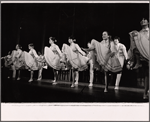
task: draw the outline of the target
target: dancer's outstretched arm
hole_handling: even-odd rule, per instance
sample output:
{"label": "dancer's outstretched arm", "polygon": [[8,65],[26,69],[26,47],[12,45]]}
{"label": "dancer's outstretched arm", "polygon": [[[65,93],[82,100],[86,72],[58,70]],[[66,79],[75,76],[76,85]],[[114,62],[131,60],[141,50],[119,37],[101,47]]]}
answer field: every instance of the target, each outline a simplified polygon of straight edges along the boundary
{"label": "dancer's outstretched arm", "polygon": [[125,46],[123,44],[123,49],[122,47],[124,55],[126,60],[128,59],[128,54]]}
{"label": "dancer's outstretched arm", "polygon": [[88,51],[89,52],[95,49],[94,42],[95,41],[97,40],[93,39],[91,41],[91,45],[88,49],[84,48],[81,48],[85,51]]}
{"label": "dancer's outstretched arm", "polygon": [[40,56],[38,56],[36,51],[33,49],[32,51],[35,57],[38,58]]}
{"label": "dancer's outstretched arm", "polygon": [[78,44],[75,44],[76,48],[82,55],[86,55],[85,52],[82,51]]}
{"label": "dancer's outstretched arm", "polygon": [[62,53],[58,46],[56,44],[56,47],[55,47],[60,56],[61,57],[62,57]]}
{"label": "dancer's outstretched arm", "polygon": [[89,52],[95,49],[93,48],[83,48],[81,49],[87,52]]}

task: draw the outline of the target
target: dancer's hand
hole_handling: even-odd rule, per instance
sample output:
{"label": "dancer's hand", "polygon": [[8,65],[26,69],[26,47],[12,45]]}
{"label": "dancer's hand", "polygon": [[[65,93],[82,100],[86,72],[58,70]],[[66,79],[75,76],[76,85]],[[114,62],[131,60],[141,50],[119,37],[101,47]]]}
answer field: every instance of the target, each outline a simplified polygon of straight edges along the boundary
{"label": "dancer's hand", "polygon": [[130,70],[131,70],[131,67],[129,63],[127,63],[126,66],[127,69]]}
{"label": "dancer's hand", "polygon": [[1,59],[4,59],[6,57],[1,57]]}
{"label": "dancer's hand", "polygon": [[93,49],[86,48],[82,48],[82,50],[83,50],[87,53],[88,53]]}

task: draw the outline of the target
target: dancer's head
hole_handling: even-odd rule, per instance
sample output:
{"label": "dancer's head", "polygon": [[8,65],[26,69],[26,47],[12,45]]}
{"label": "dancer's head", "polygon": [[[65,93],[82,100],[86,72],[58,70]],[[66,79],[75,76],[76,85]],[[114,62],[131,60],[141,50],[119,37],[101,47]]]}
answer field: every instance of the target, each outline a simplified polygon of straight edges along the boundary
{"label": "dancer's head", "polygon": [[16,50],[21,49],[22,49],[21,45],[19,44],[16,45]]}
{"label": "dancer's head", "polygon": [[29,49],[33,49],[34,48],[34,44],[32,43],[31,42],[28,46]]}
{"label": "dancer's head", "polygon": [[114,39],[114,43],[117,45],[120,41],[120,38],[116,36]]}
{"label": "dancer's head", "polygon": [[109,38],[109,33],[106,31],[105,30],[102,34],[103,41],[104,40],[108,40]]}
{"label": "dancer's head", "polygon": [[144,28],[148,27],[148,23],[149,24],[147,19],[144,19],[143,17],[143,19],[140,23],[142,27],[143,28]]}
{"label": "dancer's head", "polygon": [[49,37],[49,43],[52,44],[56,42],[58,41],[54,38],[56,37]]}
{"label": "dancer's head", "polygon": [[72,36],[71,35],[68,39],[68,41],[70,44],[76,41],[76,39]]}

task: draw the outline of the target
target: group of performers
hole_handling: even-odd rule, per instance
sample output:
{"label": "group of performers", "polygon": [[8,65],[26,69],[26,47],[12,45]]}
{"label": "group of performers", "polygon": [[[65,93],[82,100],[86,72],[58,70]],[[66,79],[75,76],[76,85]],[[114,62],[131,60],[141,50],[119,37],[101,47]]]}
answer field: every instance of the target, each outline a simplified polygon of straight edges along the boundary
{"label": "group of performers", "polygon": [[100,42],[94,39],[87,43],[87,48],[82,48],[76,43],[76,39],[73,37],[69,37],[68,40],[69,45],[63,43],[61,51],[57,44],[54,44],[58,41],[54,37],[50,37],[49,40],[50,47],[44,47],[44,56],[39,53],[37,54],[33,44],[28,44],[29,52],[22,51],[22,47],[18,44],[16,45],[16,49],[3,58],[5,59],[5,66],[13,70],[13,74],[12,78],[16,78],[16,70],[18,70],[18,76],[17,80],[20,80],[20,69],[26,69],[31,72],[29,82],[33,82],[33,75],[35,70],[39,70],[38,77],[38,81],[42,79],[42,70],[47,66],[53,67],[54,77],[53,84],[57,84],[58,74],[58,70],[64,70],[71,69],[73,73],[72,74],[72,82],[71,87],[75,87],[78,83],[79,77],[79,71],[83,71],[90,67],[89,70],[90,77],[89,82],[89,87],[93,86],[94,73],[94,69],[99,69],[101,68],[105,75],[105,87],[104,92],[108,92],[108,77],[109,73],[116,73],[117,75],[115,86],[115,90],[119,90],[119,84],[121,79],[123,66],[126,62],[126,67],[130,70],[139,68],[141,66],[145,68],[145,90],[143,98],[146,99],[148,98],[148,79],[149,63],[148,65],[149,59],[149,29],[147,20],[143,19],[141,22],[142,30],[138,32],[139,31],[133,31],[129,33],[131,42],[129,51],[127,53],[125,45],[124,45],[119,42],[121,38],[115,37],[112,41],[111,37],[107,31],[102,32],[102,41]]}

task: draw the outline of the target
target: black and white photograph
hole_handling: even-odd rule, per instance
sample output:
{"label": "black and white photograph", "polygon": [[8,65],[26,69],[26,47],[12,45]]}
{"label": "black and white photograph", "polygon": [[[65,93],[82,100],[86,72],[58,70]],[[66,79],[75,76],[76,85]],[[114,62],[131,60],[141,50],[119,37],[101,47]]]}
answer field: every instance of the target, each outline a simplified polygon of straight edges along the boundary
{"label": "black and white photograph", "polygon": [[149,1],[121,1],[52,1],[1,1],[1,117],[2,121],[53,121],[51,120],[60,121],[108,121],[149,121]]}

